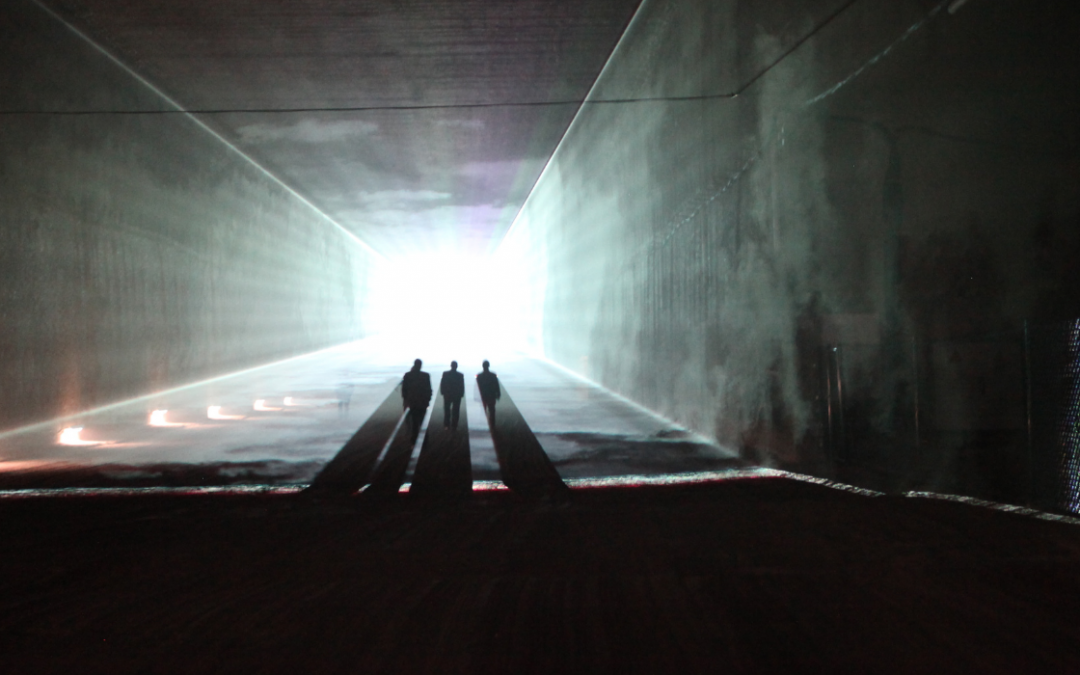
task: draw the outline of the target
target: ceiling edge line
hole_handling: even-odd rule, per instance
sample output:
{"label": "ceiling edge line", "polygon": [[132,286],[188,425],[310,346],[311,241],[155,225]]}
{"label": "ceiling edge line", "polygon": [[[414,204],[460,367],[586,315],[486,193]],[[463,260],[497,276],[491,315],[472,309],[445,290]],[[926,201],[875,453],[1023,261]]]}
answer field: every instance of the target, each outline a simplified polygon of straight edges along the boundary
{"label": "ceiling edge line", "polygon": [[33,4],[64,26],[75,35],[100,53],[164,101],[178,110],[199,127],[230,149],[288,192],[364,249],[368,253],[385,262],[386,257],[334,219],[289,185],[187,110],[182,105],[159,89],[122,60],[65,19],[41,0],[32,0]]}
{"label": "ceiling edge line", "polygon": [[494,255],[498,255],[499,251],[518,225],[522,214],[549,168],[563,146],[566,139],[580,118],[583,110],[592,98],[595,91],[615,56],[642,14],[642,9],[650,0],[641,0],[612,50],[577,109],[573,118],[563,133],[540,173],[537,177],[511,223],[495,248]]}

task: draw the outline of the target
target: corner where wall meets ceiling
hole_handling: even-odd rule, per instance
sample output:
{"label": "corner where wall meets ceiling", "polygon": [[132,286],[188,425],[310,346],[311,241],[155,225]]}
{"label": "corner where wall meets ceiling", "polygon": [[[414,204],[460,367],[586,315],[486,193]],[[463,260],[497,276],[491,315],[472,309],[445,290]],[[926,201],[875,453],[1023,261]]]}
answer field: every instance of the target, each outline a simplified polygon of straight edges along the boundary
{"label": "corner where wall meets ceiling", "polygon": [[195,0],[179,3],[162,0],[44,0],[44,4],[112,53],[197,116],[349,230],[390,258],[425,252],[453,250],[474,255],[490,252],[509,226],[635,10],[639,0],[532,0],[510,3],[485,0],[412,2],[328,0],[306,4],[276,0]]}

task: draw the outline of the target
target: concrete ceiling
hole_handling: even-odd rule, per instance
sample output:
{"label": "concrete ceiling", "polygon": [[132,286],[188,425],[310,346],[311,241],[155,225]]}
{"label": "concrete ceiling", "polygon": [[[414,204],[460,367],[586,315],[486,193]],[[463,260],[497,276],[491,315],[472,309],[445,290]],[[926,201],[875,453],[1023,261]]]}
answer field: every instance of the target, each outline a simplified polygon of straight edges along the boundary
{"label": "concrete ceiling", "polygon": [[231,142],[377,250],[390,257],[426,250],[489,251],[506,231],[578,108],[577,104],[405,110],[250,112],[296,108],[313,109],[383,106],[452,106],[461,104],[580,100],[587,94],[640,0],[45,0],[48,6],[188,109],[223,111],[198,116]]}

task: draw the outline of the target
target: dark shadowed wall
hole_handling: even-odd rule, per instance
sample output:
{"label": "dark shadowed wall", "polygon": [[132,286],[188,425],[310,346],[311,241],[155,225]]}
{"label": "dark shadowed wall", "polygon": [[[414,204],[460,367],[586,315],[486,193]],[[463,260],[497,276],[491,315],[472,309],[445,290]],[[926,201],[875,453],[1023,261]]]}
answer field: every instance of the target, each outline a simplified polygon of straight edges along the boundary
{"label": "dark shadowed wall", "polygon": [[367,249],[290,190],[186,115],[46,115],[32,111],[176,110],[171,102],[28,0],[5,0],[0,11],[0,132],[0,430],[358,338],[363,334],[367,281],[373,258]]}
{"label": "dark shadowed wall", "polygon": [[[531,338],[549,357],[760,462],[893,488],[932,487],[1018,500],[1031,499],[1038,452],[1059,452],[1050,439],[1041,451],[1027,426],[1039,331],[1055,333],[1065,320],[1080,316],[1077,255],[1080,251],[1079,8],[1067,1],[972,0],[956,9],[925,0],[645,1],[512,228],[504,249],[524,258],[535,285],[524,294],[536,314]],[[604,104],[603,99],[704,96],[703,99]]]}

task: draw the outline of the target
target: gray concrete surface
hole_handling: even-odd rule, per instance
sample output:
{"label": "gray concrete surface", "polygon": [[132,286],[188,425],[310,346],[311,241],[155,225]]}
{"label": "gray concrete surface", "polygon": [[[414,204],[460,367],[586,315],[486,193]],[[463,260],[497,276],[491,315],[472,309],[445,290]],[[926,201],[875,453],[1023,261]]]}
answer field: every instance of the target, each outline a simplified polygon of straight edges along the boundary
{"label": "gray concrete surface", "polygon": [[[394,390],[416,353],[384,338],[371,338],[97,410],[0,435],[0,486],[11,488],[49,486],[307,484]],[[734,454],[700,442],[687,444],[678,428],[562,371],[525,356],[508,356],[498,362],[500,377],[511,387],[522,414],[562,476],[571,478],[642,474],[653,475],[734,468]],[[488,488],[502,482],[492,440],[473,383],[463,406],[475,413],[467,416],[473,479]],[[417,443],[396,471],[410,481],[421,444]],[[597,444],[622,447],[622,455],[606,455]],[[436,374],[447,368],[432,360],[425,360],[425,369]],[[461,359],[463,372],[472,380],[476,365]],[[648,460],[631,454],[648,444]],[[420,434],[424,435],[433,416],[431,408]],[[441,425],[441,409],[434,412],[435,422]]]}
{"label": "gray concrete surface", "polygon": [[[926,484],[1026,498],[1024,415],[1024,322],[1051,322],[1080,315],[1075,258],[1080,249],[1077,112],[1080,108],[1078,13],[1069,2],[971,1],[952,14],[945,3],[873,0],[822,3],[646,0],[582,109],[526,203],[500,253],[524,272],[518,293],[534,350],[741,453],[752,461],[834,475],[853,466],[873,467],[882,485]],[[639,97],[690,97],[612,105],[601,101]]]}
{"label": "gray concrete surface", "polygon": [[321,0],[299,3],[288,0],[144,0],[118,3],[110,0],[43,0],[191,109],[236,110],[563,101],[562,105],[538,107],[323,112],[300,114],[227,113],[199,116],[389,258],[410,256],[419,248],[487,253],[505,232],[635,8],[639,0],[518,0],[512,3],[477,0],[398,2],[390,0]]}
{"label": "gray concrete surface", "polygon": [[[222,479],[248,465],[252,474],[248,482],[306,482],[344,444],[400,381],[399,366],[382,361],[371,347],[362,342],[352,343],[94,411],[0,435],[0,471],[40,470],[111,465],[129,467],[133,478],[162,471],[160,465],[226,465]],[[81,427],[82,445],[65,445],[59,438],[64,429]],[[153,426],[155,409],[168,411],[158,421],[170,426]]]}
{"label": "gray concrete surface", "polygon": [[[70,116],[4,114],[0,119],[0,399],[0,431],[359,338],[364,334],[368,278],[378,257],[306,201],[191,118],[181,115],[134,117],[106,115]],[[28,0],[9,0],[0,11],[0,107],[3,111],[148,109],[176,110],[167,99]]]}
{"label": "gray concrete surface", "polygon": [[[645,0],[538,180],[490,270],[471,258],[429,275],[442,253],[481,253],[495,243],[576,107],[259,112],[255,108],[483,102],[584,95],[635,3],[425,3],[133,2],[49,0],[47,4],[188,106],[248,111],[203,116],[221,133],[285,178],[295,193],[184,115],[42,115],[39,111],[173,111],[171,103],[28,0],[2,5],[0,173],[0,430],[60,416],[361,337],[381,315],[407,327],[420,354],[475,341],[445,323],[450,314],[534,351],[752,461],[889,489],[935,489],[1064,509],[1080,503],[1080,446],[1071,415],[1079,396],[1080,165],[1079,8],[1066,0],[755,2]],[[677,430],[641,428],[610,409],[594,418],[622,420],[613,428],[586,429],[565,405],[579,385],[567,379],[544,439],[561,472],[619,471],[677,457],[686,471],[699,462],[700,440]],[[379,269],[372,254],[298,194],[414,264]],[[434,291],[445,316],[426,328],[410,303]],[[490,469],[485,433],[469,430],[476,478]],[[461,308],[441,301],[460,285],[471,285]],[[532,394],[514,384],[524,413]]]}

